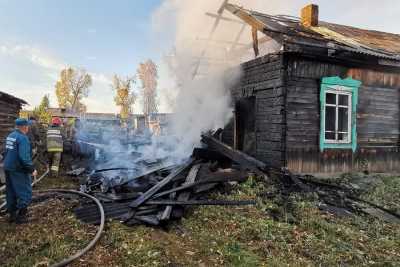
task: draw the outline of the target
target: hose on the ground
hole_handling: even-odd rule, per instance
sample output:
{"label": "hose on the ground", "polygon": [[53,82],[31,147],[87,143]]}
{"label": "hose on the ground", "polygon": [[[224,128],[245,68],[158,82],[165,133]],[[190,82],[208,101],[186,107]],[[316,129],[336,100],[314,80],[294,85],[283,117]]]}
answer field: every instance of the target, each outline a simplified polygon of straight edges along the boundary
{"label": "hose on the ground", "polygon": [[59,262],[52,265],[50,266],[53,267],[59,267],[68,265],[68,264],[84,255],[86,253],[91,249],[93,248],[100,238],[105,226],[105,216],[103,207],[99,200],[92,196],[82,192],[74,190],[62,189],[48,189],[50,190],[38,191],[36,192],[39,193],[44,193],[42,194],[50,193],[73,194],[74,194],[91,199],[97,206],[99,210],[101,218],[100,219],[100,225],[97,232],[95,236],[87,246],[73,255]]}

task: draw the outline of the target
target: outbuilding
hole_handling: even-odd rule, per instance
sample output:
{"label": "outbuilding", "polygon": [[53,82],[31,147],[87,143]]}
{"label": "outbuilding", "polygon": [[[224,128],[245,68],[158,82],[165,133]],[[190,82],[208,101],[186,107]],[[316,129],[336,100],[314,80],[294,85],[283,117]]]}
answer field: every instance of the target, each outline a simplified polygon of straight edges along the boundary
{"label": "outbuilding", "polygon": [[19,116],[21,109],[23,105],[27,104],[27,102],[23,100],[6,93],[0,91],[0,151],[4,151],[4,145],[5,139],[10,132],[14,129],[15,125],[15,121]]}
{"label": "outbuilding", "polygon": [[[23,100],[18,98],[4,92],[0,92],[0,156],[5,149],[5,140],[8,135],[15,127],[15,121],[19,116],[19,114],[23,105],[28,103]],[[0,184],[5,183],[5,176],[4,176],[2,160],[0,161]],[[1,155],[0,158],[1,159]]]}

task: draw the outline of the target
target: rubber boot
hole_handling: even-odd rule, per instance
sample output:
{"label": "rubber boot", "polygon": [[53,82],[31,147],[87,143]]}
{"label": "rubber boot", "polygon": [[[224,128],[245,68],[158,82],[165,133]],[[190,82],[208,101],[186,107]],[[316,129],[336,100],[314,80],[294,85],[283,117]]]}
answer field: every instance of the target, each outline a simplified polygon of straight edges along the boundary
{"label": "rubber boot", "polygon": [[27,208],[21,208],[23,209],[19,209],[16,214],[16,221],[15,219],[16,224],[23,224],[28,223],[28,212]]}

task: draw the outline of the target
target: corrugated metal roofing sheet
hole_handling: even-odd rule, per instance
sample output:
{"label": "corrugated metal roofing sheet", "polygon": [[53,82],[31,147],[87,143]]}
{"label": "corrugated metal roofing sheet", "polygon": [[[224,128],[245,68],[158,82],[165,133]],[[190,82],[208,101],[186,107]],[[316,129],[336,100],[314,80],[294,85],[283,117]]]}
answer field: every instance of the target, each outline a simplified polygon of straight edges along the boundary
{"label": "corrugated metal roofing sheet", "polygon": [[309,38],[321,41],[332,42],[342,46],[340,47],[351,52],[365,54],[388,59],[400,60],[400,34],[387,33],[371,30],[361,29],[353,27],[320,21],[318,27],[306,27],[301,24],[299,18],[282,15],[275,16],[248,10],[235,5],[229,4],[231,8],[242,11],[263,23],[264,27],[266,31],[276,32],[296,37]]}

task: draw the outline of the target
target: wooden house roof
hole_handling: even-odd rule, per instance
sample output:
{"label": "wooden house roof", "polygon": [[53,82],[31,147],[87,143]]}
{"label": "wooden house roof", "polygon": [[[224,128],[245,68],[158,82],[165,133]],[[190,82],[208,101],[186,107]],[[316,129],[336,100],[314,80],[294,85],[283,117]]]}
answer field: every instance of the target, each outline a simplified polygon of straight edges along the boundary
{"label": "wooden house roof", "polygon": [[325,48],[340,51],[344,51],[372,56],[383,59],[400,61],[400,35],[396,34],[364,29],[321,21],[319,21],[318,26],[314,26],[307,27],[302,25],[299,18],[290,16],[280,15],[275,16],[249,10],[233,4],[227,4],[225,8],[251,26],[264,33],[268,36],[283,43],[290,43]]}
{"label": "wooden house roof", "polygon": [[4,92],[0,91],[0,99],[4,99],[9,102],[9,101],[14,102],[16,102],[22,105],[29,104],[24,100],[11,95]]}

